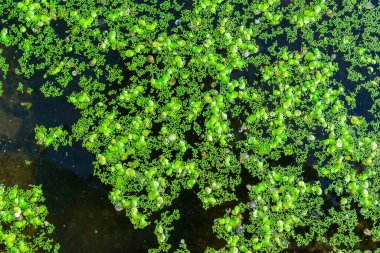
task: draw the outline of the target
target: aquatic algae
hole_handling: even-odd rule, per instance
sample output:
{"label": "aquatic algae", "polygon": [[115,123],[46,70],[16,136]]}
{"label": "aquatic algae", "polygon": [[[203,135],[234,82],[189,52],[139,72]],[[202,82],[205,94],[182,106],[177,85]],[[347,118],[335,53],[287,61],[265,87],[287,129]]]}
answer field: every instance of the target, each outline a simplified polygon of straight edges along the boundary
{"label": "aquatic algae", "polygon": [[46,217],[48,213],[46,206],[43,205],[44,197],[43,198],[41,187],[33,186],[29,189],[25,190],[19,189],[17,186],[9,187],[2,186],[0,190],[0,217],[0,248],[5,252],[58,252],[60,247],[61,246],[48,237],[54,232],[54,226],[47,221]]}
{"label": "aquatic algae", "polygon": [[[251,1],[242,0],[158,1],[38,1],[25,0],[17,2],[7,1],[1,4],[2,18],[1,43],[16,49],[20,54],[16,73],[25,77],[41,76],[44,80],[39,87],[46,97],[65,96],[68,102],[81,112],[81,116],[71,128],[36,126],[36,143],[56,148],[76,140],[94,155],[94,174],[110,188],[109,198],[116,210],[124,212],[136,228],[144,228],[153,222],[157,225],[155,232],[159,246],[150,252],[188,252],[186,243],[181,243],[176,250],[169,244],[174,220],[185,219],[178,210],[166,211],[185,189],[193,191],[206,210],[231,203],[234,207],[222,217],[217,217],[212,229],[217,237],[226,241],[219,249],[207,248],[205,252],[278,252],[322,243],[330,251],[349,252],[376,248],[380,233],[379,225],[378,134],[379,104],[378,75],[380,44],[377,35],[379,28],[379,6],[368,1],[279,1],[275,0]],[[365,225],[373,245],[366,245],[356,230]],[[237,190],[248,181],[248,202]]]}

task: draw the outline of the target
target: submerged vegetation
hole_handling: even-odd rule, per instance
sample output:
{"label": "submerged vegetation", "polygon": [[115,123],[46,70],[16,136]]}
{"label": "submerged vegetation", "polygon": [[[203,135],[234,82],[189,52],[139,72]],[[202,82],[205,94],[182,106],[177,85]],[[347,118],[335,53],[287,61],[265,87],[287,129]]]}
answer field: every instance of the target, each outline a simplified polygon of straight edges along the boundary
{"label": "submerged vegetation", "polygon": [[[379,55],[380,8],[367,0],[318,1],[242,0],[211,0],[181,1],[169,0],[133,1],[30,0],[18,1],[5,0],[0,4],[2,45],[18,52],[18,67],[15,72],[27,79],[38,76],[44,79],[39,88],[48,100],[61,95],[81,113],[80,119],[68,129],[58,125],[36,126],[36,140],[39,145],[58,147],[78,141],[94,156],[94,174],[110,188],[109,198],[116,210],[124,212],[136,228],[142,229],[154,223],[158,246],[150,252],[170,251],[178,246],[169,244],[174,220],[185,219],[179,211],[170,209],[172,202],[186,189],[192,189],[205,209],[229,204],[235,206],[222,217],[217,218],[211,230],[226,243],[221,249],[207,248],[205,252],[281,252],[287,249],[303,248],[318,243],[335,252],[351,252],[376,249],[380,238],[379,167],[378,145],[379,139]],[[248,202],[237,194],[237,188],[246,183]],[[0,58],[2,73],[7,73],[6,58]],[[176,252],[187,252],[186,243],[180,243]]]}

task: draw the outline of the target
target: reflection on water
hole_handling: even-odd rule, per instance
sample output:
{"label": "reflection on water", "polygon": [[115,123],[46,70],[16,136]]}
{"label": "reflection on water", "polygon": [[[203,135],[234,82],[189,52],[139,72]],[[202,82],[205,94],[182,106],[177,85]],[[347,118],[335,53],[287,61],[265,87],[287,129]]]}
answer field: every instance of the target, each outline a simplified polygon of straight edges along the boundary
{"label": "reflection on water", "polygon": [[33,172],[34,172],[30,167],[30,166],[25,163],[26,160],[29,161],[30,157],[22,153],[11,153],[8,152],[0,154],[0,180],[3,184],[8,185],[18,185],[21,187],[26,187],[30,184],[34,184],[35,182]]}
{"label": "reflection on water", "polygon": [[0,132],[2,136],[2,140],[1,138],[0,141],[12,140],[14,141],[15,140],[18,133],[21,128],[22,122],[22,118],[17,117],[9,113],[2,109],[0,109],[0,117],[1,121],[0,128]]}

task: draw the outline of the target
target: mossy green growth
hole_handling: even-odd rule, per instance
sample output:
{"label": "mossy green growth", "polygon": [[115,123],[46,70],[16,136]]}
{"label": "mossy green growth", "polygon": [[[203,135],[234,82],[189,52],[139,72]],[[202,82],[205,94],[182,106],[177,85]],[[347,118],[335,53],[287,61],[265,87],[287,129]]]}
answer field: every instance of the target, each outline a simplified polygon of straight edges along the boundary
{"label": "mossy green growth", "polygon": [[58,252],[60,247],[56,242],[49,238],[54,230],[54,226],[47,221],[46,219],[48,212],[47,207],[43,204],[44,199],[41,187],[33,186],[27,190],[20,189],[16,186],[10,187],[1,186],[0,193],[0,249],[4,252],[30,253],[35,252]]}

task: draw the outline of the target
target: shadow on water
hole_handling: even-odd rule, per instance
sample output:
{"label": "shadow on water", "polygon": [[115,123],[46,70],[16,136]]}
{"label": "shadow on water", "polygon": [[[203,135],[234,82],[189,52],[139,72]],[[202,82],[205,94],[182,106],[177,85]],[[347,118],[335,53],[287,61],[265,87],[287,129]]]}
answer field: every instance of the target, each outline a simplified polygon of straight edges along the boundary
{"label": "shadow on water", "polygon": [[34,164],[38,171],[36,173],[36,184],[42,184],[50,214],[49,221],[56,226],[55,239],[60,243],[62,248],[61,252],[95,252],[110,252],[114,253],[129,252],[147,252],[148,249],[154,247],[156,240],[152,231],[148,229],[144,230],[135,230],[129,220],[125,217],[123,212],[117,213],[108,199],[106,188],[95,178],[84,179],[67,170],[49,162],[44,159],[38,159]]}
{"label": "shadow on water", "polygon": [[181,192],[180,197],[173,202],[172,208],[176,208],[180,210],[180,219],[174,222],[174,231],[168,241],[175,247],[180,243],[182,239],[185,240],[188,249],[192,252],[197,253],[204,252],[207,246],[212,248],[219,249],[225,245],[224,241],[216,238],[215,234],[213,234],[212,227],[215,219],[224,215],[224,209],[219,206],[205,210],[202,206],[201,202],[193,191],[189,190],[185,190]]}

